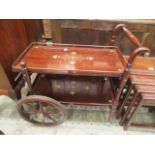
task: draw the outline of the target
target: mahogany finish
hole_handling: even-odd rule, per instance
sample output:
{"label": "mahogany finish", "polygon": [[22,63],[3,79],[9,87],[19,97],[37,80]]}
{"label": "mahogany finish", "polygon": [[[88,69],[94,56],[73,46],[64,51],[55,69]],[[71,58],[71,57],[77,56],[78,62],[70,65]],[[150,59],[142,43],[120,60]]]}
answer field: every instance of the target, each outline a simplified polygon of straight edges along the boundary
{"label": "mahogany finish", "polygon": [[[113,102],[113,103],[110,114],[109,115],[109,120],[108,118],[109,122],[113,114],[116,110],[119,104],[119,99],[120,101],[121,94],[126,84],[129,77],[129,72],[130,74],[133,70],[134,72],[135,65],[134,67],[135,59],[138,57],[136,56],[142,55],[146,56],[150,55],[151,50],[147,48],[142,46],[135,36],[127,29],[125,25],[121,24],[114,26],[111,42],[112,45],[115,45],[116,43],[115,41],[118,34],[116,34],[117,30],[121,28],[125,31],[127,36],[130,40],[133,43],[138,47],[132,51],[129,56],[127,62],[126,60],[126,65],[124,73],[121,79],[120,84],[118,89],[116,89],[115,98]],[[143,71],[139,72],[142,74],[143,74]],[[142,68],[144,68],[143,65]]]}
{"label": "mahogany finish", "polygon": [[42,31],[42,24],[41,20],[25,20],[19,19],[17,20],[0,20],[0,44],[1,42],[0,49],[0,74],[2,83],[0,83],[0,94],[7,95],[8,95],[13,98],[17,97],[16,96],[20,97],[19,92],[20,86],[18,85],[21,78],[17,73],[12,72],[11,67],[12,64],[26,47],[33,41],[38,41],[41,39]]}
{"label": "mahogany finish", "polygon": [[115,39],[116,41],[117,31],[120,29],[122,29],[125,33],[127,36],[135,46],[139,47],[143,46],[142,45],[139,41],[135,36],[136,35],[132,35],[134,34],[132,33],[128,30],[124,24],[118,24],[118,26],[117,24],[115,28],[114,26],[113,32],[112,35],[113,33],[112,38],[112,44],[116,44],[116,43]]}
{"label": "mahogany finish", "polygon": [[[118,112],[117,116],[118,118],[120,117],[124,107],[129,97],[131,92],[134,87],[134,86],[140,89],[137,89],[142,92],[150,93],[154,92],[155,80],[155,76],[141,75],[134,75],[130,74],[128,82],[126,84],[127,88],[126,86],[126,94],[124,95],[122,91],[122,96],[126,96],[122,99],[124,100],[121,102],[119,107],[118,108]],[[122,124],[121,122],[120,124]]]}
{"label": "mahogany finish", "polygon": [[[19,109],[19,113],[26,113],[28,114],[21,115],[32,123],[31,118],[35,114],[34,110],[39,111],[39,115],[36,117],[40,119],[39,124],[46,124],[46,121],[41,119],[40,115],[48,117],[47,113],[52,113],[48,107],[49,102],[53,105],[55,104],[55,101],[49,101],[40,96],[37,95],[43,95],[53,98],[64,104],[72,104],[77,105],[77,104],[97,106],[98,105],[105,105],[112,106],[109,116],[109,120],[114,112],[115,112],[119,103],[119,99],[122,92],[132,70],[136,69],[136,61],[137,56],[146,54],[150,53],[150,50],[142,45],[134,35],[128,30],[126,26],[121,24],[114,28],[111,42],[113,46],[105,46],[66,44],[61,44],[43,43],[35,42],[29,45],[13,64],[12,67],[13,71],[17,72],[21,72],[28,86],[29,90],[29,96],[26,100],[22,99],[18,102]],[[125,61],[117,46],[115,46],[116,41],[116,31],[121,28],[123,30],[132,43],[134,43],[137,47],[131,52],[127,61]],[[32,108],[33,112],[27,113],[23,105],[24,104],[28,105],[26,106],[32,105],[28,108]],[[33,84],[30,77],[31,73],[38,73]],[[142,70],[146,68],[146,64],[140,63],[144,60],[142,58],[139,63],[142,65],[138,68]],[[116,79],[121,81],[119,86],[111,82]],[[36,95],[37,100],[35,104],[33,102],[33,95]],[[54,119],[55,123],[54,113],[50,118]],[[149,65],[153,63],[151,61]]]}
{"label": "mahogany finish", "polygon": [[[121,119],[120,124],[120,125],[124,125],[124,130],[127,130],[131,125],[135,126],[144,127],[155,127],[155,125],[153,124],[139,124],[133,123],[134,119],[136,116],[136,115],[142,106],[153,107],[155,107],[155,91],[154,86],[140,85],[136,85],[132,86],[133,90],[134,90],[133,98],[132,96],[131,102],[127,108],[126,112],[124,114]],[[127,95],[125,100],[123,104],[121,105],[120,110],[120,114],[125,106],[127,105],[127,100],[128,102],[129,95]],[[129,89],[129,92],[130,94],[132,89]],[[131,86],[129,87],[131,88]]]}
{"label": "mahogany finish", "polygon": [[[118,113],[117,114],[118,118],[121,117],[120,125],[124,125],[124,129],[126,130],[132,125],[140,127],[154,127],[155,125],[151,124],[137,124],[133,123],[133,121],[141,106],[151,106],[151,108],[155,106],[155,75],[153,76],[142,74],[144,75],[134,75],[130,74],[130,77],[128,83],[125,85],[128,85],[128,88],[126,93],[123,98],[123,100],[118,109]],[[127,110],[125,112],[125,106],[127,106]],[[134,91],[134,93],[131,92]],[[151,71],[150,72],[151,74]]]}
{"label": "mahogany finish", "polygon": [[[55,120],[54,115],[52,115],[51,110],[48,108],[49,104],[53,105],[56,103],[53,101],[49,101],[45,99],[41,95],[47,96],[55,99],[64,104],[85,105],[99,106],[108,105],[108,106],[112,105],[112,101],[114,98],[114,93],[112,90],[112,86],[110,82],[109,77],[120,77],[124,72],[124,68],[125,62],[118,48],[114,46],[92,46],[70,45],[57,44],[41,43],[31,43],[13,64],[12,67],[13,71],[20,72],[22,73],[26,83],[27,83],[29,90],[28,96],[26,99],[22,99],[17,103],[18,107],[19,114],[25,119],[32,122],[42,125],[50,125],[59,124],[59,120]],[[38,73],[34,83],[32,84],[30,76],[31,71],[32,72]],[[46,123],[47,117],[52,119],[54,122]],[[28,106],[31,110],[26,110],[23,105]],[[34,104],[33,95],[38,95],[34,97],[37,99]],[[62,111],[63,117],[65,117],[65,110]],[[38,118],[40,115],[44,118],[43,121],[40,117],[38,121]],[[66,119],[62,118],[60,122],[64,121]],[[50,116],[46,113],[51,113]],[[37,116],[34,118],[35,113]],[[40,109],[39,107],[43,107]],[[57,109],[61,110],[60,108]]]}
{"label": "mahogany finish", "polygon": [[130,73],[134,74],[149,75],[155,75],[155,57],[147,57],[149,58],[145,57],[137,57],[135,60],[134,64],[133,62],[133,67],[131,68]]}
{"label": "mahogany finish", "polygon": [[130,75],[130,78],[133,84],[137,84],[150,85],[154,85],[155,83],[155,76],[141,75]]}
{"label": "mahogany finish", "polygon": [[[24,76],[29,88],[30,94],[43,95],[54,98],[63,103],[91,105],[111,105],[114,96],[108,76],[109,77],[121,77],[124,71],[124,66],[125,62],[119,51],[117,47],[111,46],[89,46],[57,44],[36,43],[32,43],[21,55],[14,63],[12,67],[14,71],[22,72]],[[39,73],[34,85],[31,85],[31,81],[29,76],[29,72],[34,72]]]}
{"label": "mahogany finish", "polygon": [[100,77],[81,76],[57,75],[39,75],[36,80],[35,84],[33,88],[32,94],[48,96],[53,98],[64,104],[89,105],[99,106],[106,105],[111,105],[112,103],[112,99],[114,98],[111,86],[108,78]]}
{"label": "mahogany finish", "polygon": [[19,66],[20,60],[26,61],[27,69],[30,71],[41,73],[56,74],[69,74],[96,75],[119,76],[123,74],[124,70],[124,62],[119,51],[116,47],[100,47],[95,47],[91,46],[87,47],[81,46],[75,45],[77,46],[71,45],[61,45],[51,44],[50,46],[45,44],[39,43],[32,43],[24,53],[20,59],[16,61],[13,65],[13,70],[16,71],[20,71],[21,69],[20,64]]}

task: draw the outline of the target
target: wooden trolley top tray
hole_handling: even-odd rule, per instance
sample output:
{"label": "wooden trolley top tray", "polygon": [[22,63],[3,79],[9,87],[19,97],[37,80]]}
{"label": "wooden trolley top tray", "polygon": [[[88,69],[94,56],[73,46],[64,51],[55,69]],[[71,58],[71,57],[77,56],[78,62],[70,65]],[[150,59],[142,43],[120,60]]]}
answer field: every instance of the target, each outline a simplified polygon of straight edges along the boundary
{"label": "wooden trolley top tray", "polygon": [[13,71],[21,71],[20,62],[22,60],[26,61],[27,70],[39,73],[58,74],[62,74],[95,75],[119,76],[124,72],[124,68],[125,64],[124,60],[118,48],[113,46],[105,46],[73,45],[53,44],[37,43],[33,43],[25,50],[15,62],[12,67],[13,67]]}

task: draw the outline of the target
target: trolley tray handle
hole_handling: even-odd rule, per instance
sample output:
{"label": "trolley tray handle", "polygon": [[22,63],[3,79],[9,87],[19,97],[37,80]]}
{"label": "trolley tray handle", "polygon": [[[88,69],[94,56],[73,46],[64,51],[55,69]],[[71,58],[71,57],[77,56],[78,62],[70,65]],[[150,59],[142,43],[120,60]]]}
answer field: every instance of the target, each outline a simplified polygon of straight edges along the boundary
{"label": "trolley tray handle", "polygon": [[118,31],[121,30],[123,30],[127,36],[134,45],[138,47],[141,47],[142,45],[134,34],[128,29],[127,29],[126,25],[122,24],[119,24],[115,26],[112,32],[112,37],[111,44],[114,45],[115,45],[116,36]]}
{"label": "trolley tray handle", "polygon": [[112,36],[111,43],[113,45],[115,45],[116,41],[116,37],[117,33],[119,30],[123,30],[127,36],[130,40],[137,48],[132,52],[131,53],[128,60],[127,67],[127,68],[131,68],[132,64],[134,60],[137,55],[141,55],[143,54],[145,56],[149,56],[151,51],[150,50],[149,48],[145,47],[142,46],[142,45],[137,38],[131,31],[127,29],[126,25],[122,24],[119,24],[115,26],[112,32]]}
{"label": "trolley tray handle", "polygon": [[129,58],[127,64],[127,69],[130,69],[132,66],[133,61],[135,60],[136,56],[141,55],[148,55],[146,56],[150,55],[150,51],[151,52],[149,48],[145,47],[139,47],[137,48],[132,52],[131,53],[129,56]]}

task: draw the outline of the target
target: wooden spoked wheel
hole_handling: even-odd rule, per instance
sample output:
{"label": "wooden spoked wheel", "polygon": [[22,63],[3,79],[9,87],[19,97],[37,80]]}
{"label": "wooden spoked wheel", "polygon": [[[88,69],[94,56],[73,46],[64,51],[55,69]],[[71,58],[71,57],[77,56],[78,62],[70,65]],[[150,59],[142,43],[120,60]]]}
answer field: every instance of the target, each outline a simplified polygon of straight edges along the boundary
{"label": "wooden spoked wheel", "polygon": [[44,126],[54,126],[62,123],[66,118],[67,114],[65,109],[63,105],[59,102],[51,98],[43,96],[37,95],[31,95],[25,98],[20,100],[17,104],[17,108],[20,115],[22,117],[26,120],[32,123],[33,123]]}

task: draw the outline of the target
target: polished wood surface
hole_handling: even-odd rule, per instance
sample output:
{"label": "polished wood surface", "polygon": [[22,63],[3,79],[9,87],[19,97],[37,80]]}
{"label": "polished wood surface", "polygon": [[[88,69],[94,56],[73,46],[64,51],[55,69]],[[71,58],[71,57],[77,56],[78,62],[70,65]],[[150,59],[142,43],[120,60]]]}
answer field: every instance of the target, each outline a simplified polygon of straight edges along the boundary
{"label": "polished wood surface", "polygon": [[[130,74],[130,78],[127,84],[128,88],[126,93],[125,93],[121,103],[118,109],[118,117],[121,117],[120,125],[124,125],[124,129],[126,130],[130,127],[129,126],[133,125],[133,121],[136,115],[139,111],[142,106],[155,106],[155,76],[153,76],[145,75],[145,73],[142,75],[136,75]],[[154,126],[153,124],[147,124],[147,121],[146,124],[139,124],[141,127]],[[125,106],[127,106],[126,110],[125,107]],[[135,122],[134,125],[136,125]],[[131,92],[133,91],[134,93]]]}
{"label": "polished wood surface", "polygon": [[[155,57],[149,57],[137,56],[134,61],[131,68],[130,67],[130,72],[131,74],[140,75],[144,75],[146,76],[151,75],[155,75]],[[127,64],[129,57],[129,56],[124,56],[124,59]]]}
{"label": "polished wood surface", "polygon": [[133,44],[137,47],[141,47],[142,45],[135,35],[126,27],[127,26],[123,24],[119,24],[115,26],[113,30],[112,37],[113,40],[114,38],[113,42],[114,40],[114,44],[117,36],[118,31],[121,30],[124,32],[125,32],[126,35]]}
{"label": "polished wood surface", "polygon": [[[8,20],[0,20],[0,64],[2,68],[3,69],[0,69],[1,82],[3,82],[0,85],[0,92],[5,92],[0,94],[8,95],[8,93],[12,92],[12,94],[15,90],[21,76],[18,76],[18,74],[13,72],[11,66],[12,64],[23,51],[28,45],[30,43],[33,41],[38,41],[41,39],[42,31],[42,25],[41,20],[26,20],[20,19],[16,20],[12,20],[6,19]],[[15,96],[15,92],[14,94],[13,96]],[[12,95],[9,95],[10,96],[12,97]],[[8,86],[9,84],[9,88]]]}
{"label": "polished wood surface", "polygon": [[134,74],[149,75],[155,75],[155,57],[136,57],[135,62],[134,60],[133,65],[131,69],[130,68],[130,73]]}
{"label": "polished wood surface", "polygon": [[8,78],[11,83],[11,85],[14,85],[14,80],[17,75],[17,74],[12,72],[11,67],[12,64],[23,51],[32,41],[37,41],[41,38],[40,33],[37,27],[41,25],[38,25],[39,20],[0,20],[0,36],[1,34],[0,40],[1,44],[0,49],[0,54],[1,54],[0,58],[0,62],[6,73]]}
{"label": "polished wood surface", "polygon": [[155,85],[155,76],[141,75],[130,75],[130,78],[133,84],[137,84],[150,85]]}
{"label": "polished wood surface", "polygon": [[138,85],[136,84],[135,86],[136,90],[140,93],[155,93],[155,86],[147,85]]}
{"label": "polished wood surface", "polygon": [[80,105],[90,105],[94,106],[111,105],[114,96],[112,90],[109,79],[108,78],[100,77],[81,76],[63,75],[45,75],[39,74],[36,79],[35,82],[34,87],[33,85],[31,94],[48,96],[55,99],[63,104]]}
{"label": "polished wood surface", "polygon": [[[141,42],[125,25],[121,24],[115,27],[112,36],[111,43],[115,43],[107,46],[84,45],[70,44],[57,44],[49,42],[35,42],[29,45],[13,64],[12,67],[13,71],[22,73],[24,79],[28,86],[28,100],[30,99],[33,104],[33,95],[44,95],[41,97],[36,97],[39,104],[38,106],[34,107],[34,109],[42,109],[42,113],[44,114],[44,108],[46,108],[45,104],[40,104],[40,100],[45,101],[44,96],[49,96],[47,97],[53,98],[63,104],[79,105],[80,104],[84,105],[101,106],[106,105],[111,107],[109,119],[118,107],[120,96],[123,101],[123,96],[121,96],[124,89],[129,87],[127,83],[130,76],[130,73],[138,75],[150,75],[155,74],[155,58],[151,57],[150,58],[140,57],[136,56],[147,54],[151,52],[149,48],[142,46],[145,39]],[[136,47],[130,54],[126,62],[119,50],[116,44],[116,34],[120,29],[124,32],[129,39]],[[129,106],[129,110],[135,104],[135,100],[137,96],[141,93],[154,93],[155,91],[154,85],[136,85],[134,89],[135,90],[134,96]],[[38,73],[36,78],[32,84],[30,75],[35,72]],[[120,82],[119,87],[115,84],[111,85],[113,80],[116,80]],[[85,22],[80,26],[85,27]],[[133,87],[130,87],[128,91],[131,91]],[[21,99],[24,103],[28,102]],[[60,36],[58,35],[58,39],[61,39]],[[125,87],[126,83],[128,87]],[[19,110],[21,113],[22,109]],[[142,82],[142,77],[141,81],[135,80]],[[147,38],[146,36],[143,38]],[[128,115],[126,112],[126,116]]]}
{"label": "polished wood surface", "polygon": [[[129,99],[129,95],[127,94],[124,100],[122,105],[121,105],[119,109],[121,114],[126,105],[127,107],[124,113],[121,117],[120,125],[124,125],[124,130],[126,130],[131,126],[133,125],[133,122],[137,114],[142,106],[149,106],[154,107],[155,105],[155,91],[154,86],[144,85],[138,85],[136,84],[132,85],[132,87],[133,88],[128,90],[132,98]],[[154,124],[148,124],[147,122],[144,124],[138,124],[142,127],[154,127]],[[134,94],[131,95],[131,91],[132,89],[134,90]],[[129,103],[131,104],[127,105],[127,101],[131,102]],[[134,123],[134,127],[136,124],[137,123]]]}
{"label": "polished wood surface", "polygon": [[48,45],[36,43],[32,44],[34,45],[30,45],[29,49],[25,51],[25,53],[14,63],[13,68],[14,71],[20,71],[21,69],[19,65],[20,61],[25,61],[28,70],[30,71],[42,73],[66,74],[93,75],[101,75],[116,76],[120,76],[124,71],[124,62],[119,51],[117,47],[105,47],[89,46],[67,45],[58,45],[54,44]]}
{"label": "polished wood surface", "polygon": [[[152,103],[150,104],[155,106],[155,91],[152,93],[147,93],[149,92],[145,93],[142,93],[141,95],[144,101],[145,100],[147,101],[150,100],[148,101],[153,100],[153,102],[150,102]],[[148,105],[147,102],[146,105]]]}

